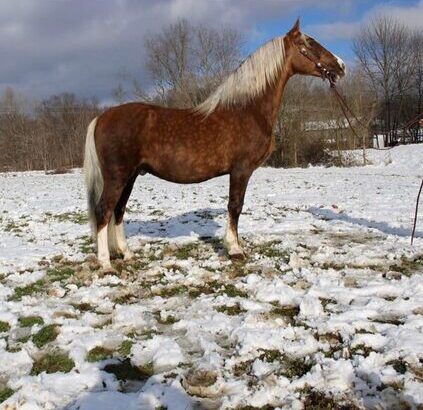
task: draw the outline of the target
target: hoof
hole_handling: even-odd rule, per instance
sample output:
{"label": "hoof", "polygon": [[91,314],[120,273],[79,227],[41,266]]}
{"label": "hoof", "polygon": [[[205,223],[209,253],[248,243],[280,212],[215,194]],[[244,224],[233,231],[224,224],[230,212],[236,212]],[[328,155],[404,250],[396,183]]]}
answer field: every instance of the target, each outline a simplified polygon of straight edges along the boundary
{"label": "hoof", "polygon": [[124,261],[128,261],[134,258],[135,256],[135,254],[133,252],[128,250],[129,251],[126,251],[123,255],[123,259]]}
{"label": "hoof", "polygon": [[237,261],[241,261],[246,259],[246,254],[245,256],[244,252],[236,252],[238,253],[229,254],[230,259],[233,260]]}
{"label": "hoof", "polygon": [[107,266],[109,267],[102,267],[99,272],[99,277],[102,277],[112,275],[118,275],[118,271],[111,266]]}

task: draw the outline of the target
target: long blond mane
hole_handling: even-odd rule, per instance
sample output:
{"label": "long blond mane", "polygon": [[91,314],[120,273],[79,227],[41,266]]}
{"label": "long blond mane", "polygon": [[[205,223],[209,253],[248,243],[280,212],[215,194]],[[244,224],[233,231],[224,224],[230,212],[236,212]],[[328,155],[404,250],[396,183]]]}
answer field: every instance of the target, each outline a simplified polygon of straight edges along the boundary
{"label": "long blond mane", "polygon": [[243,105],[255,98],[263,94],[267,86],[275,82],[285,61],[285,57],[284,36],[280,36],[266,43],[246,59],[237,69],[233,71],[219,87],[202,103],[195,107],[195,111],[199,112],[207,116],[213,112],[219,106],[229,107],[236,104]]}

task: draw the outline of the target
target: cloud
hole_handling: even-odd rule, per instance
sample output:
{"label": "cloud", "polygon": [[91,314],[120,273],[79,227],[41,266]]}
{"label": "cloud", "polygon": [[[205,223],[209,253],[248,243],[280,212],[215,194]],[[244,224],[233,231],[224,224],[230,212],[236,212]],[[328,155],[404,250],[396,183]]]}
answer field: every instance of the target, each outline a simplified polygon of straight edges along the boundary
{"label": "cloud", "polygon": [[359,32],[361,27],[373,18],[383,15],[391,15],[407,26],[414,29],[423,29],[423,0],[420,0],[419,2],[413,5],[404,5],[400,6],[395,4],[380,4],[376,5],[371,9],[360,19],[355,21],[339,21],[328,24],[316,24],[306,26],[306,31],[315,36],[324,40],[350,40]]}
{"label": "cloud", "polygon": [[[194,23],[205,23],[216,26],[229,25],[238,29],[249,39],[260,39],[260,30],[268,22],[277,22],[281,27],[281,33],[290,26],[302,10],[319,10],[332,11],[335,0],[233,0],[76,0],[70,1],[2,0],[0,4],[0,94],[8,85],[30,96],[40,98],[66,91],[83,96],[96,96],[104,101],[110,99],[112,90],[120,80],[119,73],[124,72],[136,78],[147,89],[149,80],[144,68],[144,41],[146,36],[157,32],[164,26],[183,17]],[[355,4],[353,0],[345,0],[336,9],[345,12]],[[328,36],[332,27],[328,25],[325,29]]]}

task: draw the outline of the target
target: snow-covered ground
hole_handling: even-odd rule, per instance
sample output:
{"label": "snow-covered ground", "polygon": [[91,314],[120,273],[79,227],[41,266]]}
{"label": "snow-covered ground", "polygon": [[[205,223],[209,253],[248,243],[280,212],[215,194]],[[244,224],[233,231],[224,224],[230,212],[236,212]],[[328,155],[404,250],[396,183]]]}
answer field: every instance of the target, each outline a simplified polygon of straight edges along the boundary
{"label": "snow-covered ground", "polygon": [[225,226],[228,177],[218,178],[199,185],[183,186],[164,182],[148,175],[139,178],[129,204],[126,229],[137,259],[130,262],[114,261],[119,275],[102,275],[93,257],[85,214],[85,198],[80,170],[71,174],[11,173],[0,175],[0,397],[6,409],[103,409],[278,408],[289,409],[318,408],[415,409],[423,407],[423,217],[419,220],[414,247],[409,244],[415,199],[422,175],[423,146],[407,146],[388,151],[368,151],[374,165],[353,168],[259,169],[249,184],[240,230],[249,258],[244,262],[230,262],[220,242]]}

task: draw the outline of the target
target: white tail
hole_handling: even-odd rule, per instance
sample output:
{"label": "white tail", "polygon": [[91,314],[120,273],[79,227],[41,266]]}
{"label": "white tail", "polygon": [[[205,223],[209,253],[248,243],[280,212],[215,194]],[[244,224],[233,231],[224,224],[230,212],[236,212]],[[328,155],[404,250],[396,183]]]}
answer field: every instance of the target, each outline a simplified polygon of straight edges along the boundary
{"label": "white tail", "polygon": [[[94,136],[97,121],[97,117],[95,117],[88,126],[85,147],[84,166],[84,172],[88,201],[88,211],[92,232],[93,240],[96,240],[97,236],[97,223],[95,215],[95,209],[100,199],[103,192],[104,182],[96,149]],[[118,242],[114,215],[113,215],[107,227],[108,235],[108,247],[112,252],[116,251]]]}
{"label": "white tail", "polygon": [[95,209],[100,199],[103,189],[103,178],[96,150],[94,136],[97,120],[97,116],[91,122],[88,127],[85,145],[84,166],[83,164],[85,181],[87,191],[88,203],[88,211],[92,232],[93,239],[96,239],[97,231],[97,227],[95,215]]}

